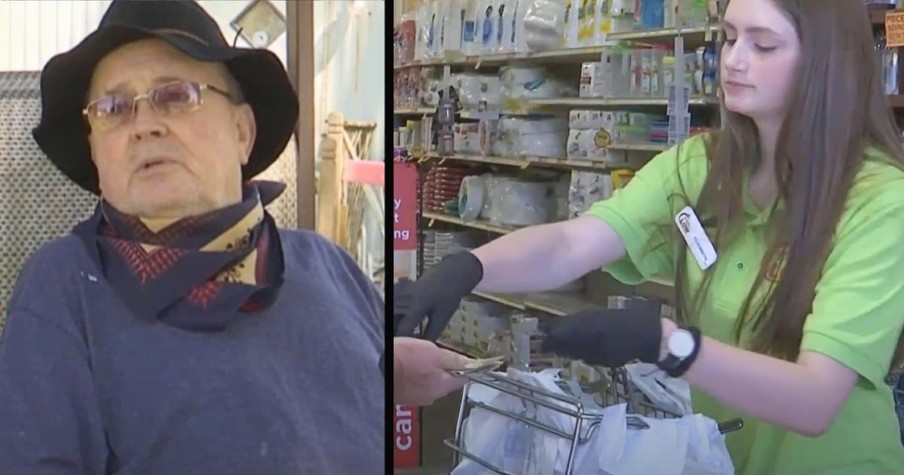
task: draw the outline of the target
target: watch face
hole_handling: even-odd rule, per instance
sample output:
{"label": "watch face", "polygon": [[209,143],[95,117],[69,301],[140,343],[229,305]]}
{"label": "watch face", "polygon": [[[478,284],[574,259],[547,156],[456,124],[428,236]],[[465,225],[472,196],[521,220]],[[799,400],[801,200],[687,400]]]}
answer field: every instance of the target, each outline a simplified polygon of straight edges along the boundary
{"label": "watch face", "polygon": [[669,353],[681,359],[686,358],[693,352],[694,346],[694,340],[693,336],[689,331],[682,329],[677,329],[669,336],[668,345]]}

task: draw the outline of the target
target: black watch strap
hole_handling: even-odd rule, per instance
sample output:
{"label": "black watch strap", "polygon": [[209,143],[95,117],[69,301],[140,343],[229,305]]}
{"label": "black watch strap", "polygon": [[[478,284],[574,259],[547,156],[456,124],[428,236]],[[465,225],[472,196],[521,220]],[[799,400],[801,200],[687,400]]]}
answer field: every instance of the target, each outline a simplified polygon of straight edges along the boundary
{"label": "black watch strap", "polygon": [[686,358],[682,360],[669,353],[662,361],[657,363],[657,367],[665,372],[669,377],[678,378],[683,376],[695,361],[699,353],[702,340],[702,335],[699,329],[695,327],[680,327],[689,332],[692,336],[694,340],[694,347],[692,353]]}

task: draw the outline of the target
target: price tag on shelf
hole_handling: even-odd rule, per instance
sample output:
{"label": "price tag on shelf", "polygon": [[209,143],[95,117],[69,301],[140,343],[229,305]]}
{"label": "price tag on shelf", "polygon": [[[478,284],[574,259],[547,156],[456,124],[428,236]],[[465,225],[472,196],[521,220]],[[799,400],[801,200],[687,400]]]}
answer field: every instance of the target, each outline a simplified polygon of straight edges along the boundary
{"label": "price tag on shelf", "polygon": [[904,46],[904,11],[900,10],[891,10],[886,13],[885,19],[886,47],[890,48],[895,47],[900,47]]}

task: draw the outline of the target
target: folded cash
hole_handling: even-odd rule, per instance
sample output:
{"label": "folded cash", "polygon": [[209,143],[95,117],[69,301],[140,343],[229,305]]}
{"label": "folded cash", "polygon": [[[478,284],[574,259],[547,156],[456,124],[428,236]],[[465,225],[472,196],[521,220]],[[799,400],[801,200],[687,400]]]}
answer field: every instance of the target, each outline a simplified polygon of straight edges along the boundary
{"label": "folded cash", "polygon": [[463,368],[447,371],[454,376],[460,376],[491,371],[496,369],[504,363],[504,356],[497,356],[495,357],[469,360]]}

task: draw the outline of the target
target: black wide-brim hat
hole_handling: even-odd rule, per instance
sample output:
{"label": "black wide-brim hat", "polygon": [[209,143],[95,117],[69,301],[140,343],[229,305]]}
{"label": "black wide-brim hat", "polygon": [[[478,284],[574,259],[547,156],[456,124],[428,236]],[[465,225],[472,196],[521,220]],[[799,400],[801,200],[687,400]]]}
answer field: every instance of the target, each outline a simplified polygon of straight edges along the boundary
{"label": "black wide-brim hat", "polygon": [[96,195],[100,194],[97,169],[91,159],[88,140],[89,126],[82,114],[95,67],[104,56],[127,43],[148,38],[161,39],[188,56],[201,62],[223,62],[239,84],[246,101],[253,110],[257,128],[256,139],[247,164],[242,167],[243,179],[248,180],[268,168],[282,153],[295,130],[299,109],[297,97],[283,65],[277,56],[268,50],[229,47],[216,22],[193,0],[144,1],[140,0],[113,0],[98,28],[70,51],[54,56],[45,66],[41,75],[41,93],[42,103],[41,122],[33,131],[33,137],[46,155],[63,173],[78,185]]}

